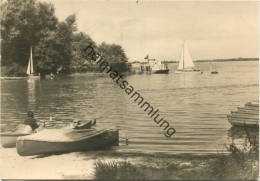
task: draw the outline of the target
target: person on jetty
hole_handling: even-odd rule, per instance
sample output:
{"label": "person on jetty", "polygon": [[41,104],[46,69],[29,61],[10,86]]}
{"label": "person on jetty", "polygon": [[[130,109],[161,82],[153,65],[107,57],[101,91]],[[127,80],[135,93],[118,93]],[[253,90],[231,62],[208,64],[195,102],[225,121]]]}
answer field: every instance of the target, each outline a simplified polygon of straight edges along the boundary
{"label": "person on jetty", "polygon": [[39,124],[38,126],[36,119],[34,119],[34,113],[32,111],[28,111],[27,116],[28,116],[26,120],[24,122],[25,125],[29,125],[32,129],[32,131],[35,131],[38,127],[39,129]]}

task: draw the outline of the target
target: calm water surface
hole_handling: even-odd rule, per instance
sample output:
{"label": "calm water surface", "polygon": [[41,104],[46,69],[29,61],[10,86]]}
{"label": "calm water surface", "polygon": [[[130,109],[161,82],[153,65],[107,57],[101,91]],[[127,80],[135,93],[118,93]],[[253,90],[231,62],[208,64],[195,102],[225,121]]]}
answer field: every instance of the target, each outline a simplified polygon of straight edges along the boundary
{"label": "calm water surface", "polygon": [[[227,120],[226,115],[232,110],[236,110],[237,106],[242,106],[246,103],[258,99],[258,62],[225,62],[213,63],[220,74],[214,75],[210,74],[210,63],[196,63],[196,67],[201,69],[204,73],[202,74],[174,74],[177,64],[169,64],[171,71],[168,75],[129,75],[124,78],[152,105],[160,110],[160,115],[168,121],[178,132],[169,139],[164,136],[162,128],[158,127],[137,105],[124,91],[105,74],[96,74],[92,73],[54,80],[37,80],[33,82],[29,82],[26,80],[3,80],[1,83],[1,124],[5,127],[11,128],[24,120],[28,110],[34,110],[36,119],[48,119],[51,113],[56,120],[61,120],[65,123],[69,122],[73,119],[78,118],[82,120],[96,118],[98,122],[96,127],[119,127],[121,140],[117,151],[124,152],[150,152],[206,154],[215,153],[223,148],[222,144],[231,142],[231,134],[234,132]],[[126,146],[123,138],[129,138],[129,144]],[[236,137],[242,138],[243,133],[239,133]]]}

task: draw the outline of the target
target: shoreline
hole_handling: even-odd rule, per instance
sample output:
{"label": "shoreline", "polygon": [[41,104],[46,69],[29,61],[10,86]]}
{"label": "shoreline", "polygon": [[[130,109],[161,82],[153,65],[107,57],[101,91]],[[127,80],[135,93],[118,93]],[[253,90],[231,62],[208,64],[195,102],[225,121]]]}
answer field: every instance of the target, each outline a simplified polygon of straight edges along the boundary
{"label": "shoreline", "polygon": [[[225,59],[207,60],[194,60],[194,63],[203,63],[220,62],[252,62],[259,61],[259,59],[255,58],[249,58],[249,60],[245,58],[241,59]],[[64,74],[57,75],[55,76],[62,77],[66,77],[66,76],[70,77],[87,74],[104,74],[99,71],[91,70],[92,71],[80,72],[76,72]],[[25,79],[28,77],[26,76],[6,76],[2,75],[4,76],[0,76],[0,80],[14,80]],[[179,62],[177,61],[166,61],[163,63],[170,64],[176,64]],[[132,71],[128,71],[126,72],[122,72],[122,74],[127,74],[125,75],[131,74],[129,75],[134,74]],[[128,62],[128,64],[131,64],[136,63],[136,60],[132,62]],[[137,62],[138,63],[143,63],[141,62]],[[1,69],[3,68],[2,66]],[[47,73],[46,75],[48,75]]]}
{"label": "shoreline", "polygon": [[[43,155],[24,157],[19,156],[16,152],[16,149],[4,149],[0,147],[1,160],[0,167],[0,174],[3,179],[86,179],[129,179],[125,174],[134,179],[217,179],[208,171],[212,170],[212,166],[218,168],[222,162],[233,158],[231,153],[229,154],[223,154],[219,153],[207,155],[177,154],[154,154],[127,152],[129,153],[117,152],[113,150],[82,152],[76,152],[60,154],[47,155]],[[253,160],[254,167],[253,171],[254,175],[258,174],[258,160]],[[235,177],[231,173],[230,177],[234,179],[239,178]],[[42,172],[44,167],[44,172],[48,173],[43,176]]]}

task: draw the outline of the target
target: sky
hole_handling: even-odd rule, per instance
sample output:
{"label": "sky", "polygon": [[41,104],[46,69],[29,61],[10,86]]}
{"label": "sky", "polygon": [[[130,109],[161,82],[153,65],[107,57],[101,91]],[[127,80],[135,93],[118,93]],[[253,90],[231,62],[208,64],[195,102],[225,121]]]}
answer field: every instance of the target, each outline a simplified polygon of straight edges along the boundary
{"label": "sky", "polygon": [[258,26],[258,9],[259,3],[250,1],[201,1],[139,0],[138,4],[135,0],[45,0],[52,2],[56,9],[56,15],[61,21],[71,14],[75,13],[77,17],[77,22],[78,30],[87,33],[93,40],[99,44],[104,41],[108,43],[115,43],[121,45],[130,61],[142,61],[148,53],[150,58],[155,58],[161,60],[178,60],[180,56],[183,40],[187,43],[191,55],[194,60],[201,59],[235,58],[240,57],[258,57],[258,39],[259,33]]}

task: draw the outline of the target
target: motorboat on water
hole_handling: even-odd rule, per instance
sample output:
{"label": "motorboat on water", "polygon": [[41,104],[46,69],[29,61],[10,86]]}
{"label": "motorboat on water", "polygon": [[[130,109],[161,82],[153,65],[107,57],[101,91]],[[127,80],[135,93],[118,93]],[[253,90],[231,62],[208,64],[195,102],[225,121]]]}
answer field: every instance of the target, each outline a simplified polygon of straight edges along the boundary
{"label": "motorboat on water", "polygon": [[180,57],[178,68],[175,72],[176,73],[201,73],[200,70],[196,69],[191,56],[189,52],[188,47],[186,43],[184,43],[183,46],[181,54],[181,59]]}
{"label": "motorboat on water", "polygon": [[72,129],[69,127],[61,129],[46,129],[32,135],[18,137],[16,145],[17,151],[19,155],[23,156],[27,156],[43,154],[63,153],[79,151],[84,151],[101,149],[112,146],[118,146],[119,142],[119,130],[107,129]]}

